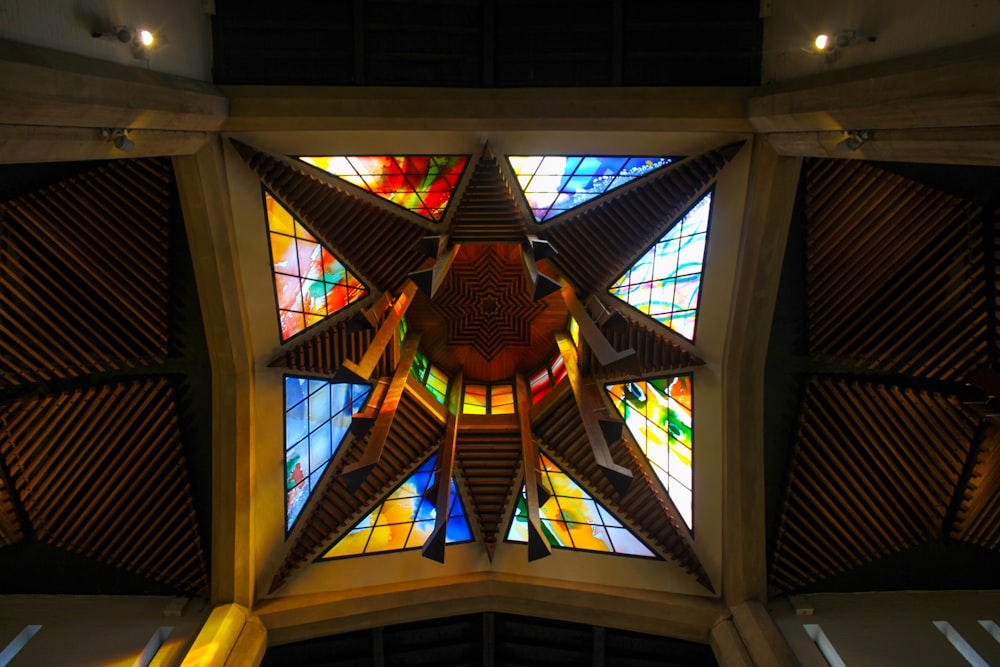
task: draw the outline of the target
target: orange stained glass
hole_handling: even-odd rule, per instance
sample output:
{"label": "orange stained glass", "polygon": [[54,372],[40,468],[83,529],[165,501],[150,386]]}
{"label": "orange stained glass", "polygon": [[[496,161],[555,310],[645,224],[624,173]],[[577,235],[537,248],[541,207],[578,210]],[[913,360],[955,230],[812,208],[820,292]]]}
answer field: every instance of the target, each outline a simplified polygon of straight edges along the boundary
{"label": "orange stained glass", "polygon": [[474,414],[483,415],[487,414],[487,397],[488,387],[481,385],[466,385],[464,393],[462,411],[466,414]]}
{"label": "orange stained glass", "polygon": [[[335,558],[409,549],[422,547],[433,530],[436,517],[436,510],[431,500],[427,496],[434,483],[436,456],[432,456],[323,555],[323,559]],[[471,541],[472,535],[453,478],[450,482],[449,510],[446,532],[446,543],[453,543]]]}
{"label": "orange stained glass", "polygon": [[490,410],[491,414],[513,414],[515,411],[514,406],[513,389],[511,385],[493,385],[490,389]]}
{"label": "orange stained glass", "polygon": [[[543,535],[552,546],[572,549],[655,558],[658,556],[615,517],[605,506],[598,502],[548,457],[539,455],[539,481],[551,495],[539,509],[540,522]],[[507,536],[507,541],[526,542],[528,538],[525,492],[523,486]]]}
{"label": "orange stained glass", "polygon": [[368,294],[367,288],[324,246],[283,206],[266,191],[264,196],[281,339],[285,341]]}
{"label": "orange stained glass", "polygon": [[300,157],[299,159],[423,217],[436,222],[441,220],[456,189],[468,160],[468,155],[413,155],[405,156],[383,155],[363,156],[336,156]]}

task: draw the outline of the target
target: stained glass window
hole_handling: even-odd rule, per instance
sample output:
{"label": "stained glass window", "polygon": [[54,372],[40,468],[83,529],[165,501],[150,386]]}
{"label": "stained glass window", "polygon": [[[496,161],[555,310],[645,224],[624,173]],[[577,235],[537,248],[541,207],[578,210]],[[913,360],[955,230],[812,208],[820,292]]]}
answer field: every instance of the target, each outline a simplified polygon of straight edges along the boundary
{"label": "stained glass window", "polygon": [[273,271],[282,342],[366,295],[368,289],[345,268],[343,264],[274,198],[265,192],[265,204],[273,266]]}
{"label": "stained glass window", "polygon": [[401,156],[383,155],[379,156],[349,156],[303,157],[299,159],[432,221],[440,221],[457,187],[468,159],[466,155],[421,155]]}
{"label": "stained glass window", "polygon": [[612,294],[659,321],[690,340],[694,339],[697,312],[711,208],[711,193],[707,193],[657,242],[624,273],[609,289]]}
{"label": "stained glass window", "polygon": [[536,221],[540,223],[585,203],[611,190],[669,164],[672,159],[665,157],[557,156],[508,156],[508,160],[529,206],[532,210]]}
{"label": "stained glass window", "polygon": [[327,464],[339,447],[351,424],[353,414],[362,408],[370,390],[367,385],[337,384],[321,380],[287,376],[284,384],[285,417],[286,528],[290,529]]}
{"label": "stained glass window", "polygon": [[417,380],[421,382],[438,402],[444,404],[446,399],[449,378],[442,370],[430,362],[422,352],[418,350],[411,365],[410,372]]}
{"label": "stained glass window", "polygon": [[[551,495],[540,508],[540,522],[543,535],[553,547],[658,558],[637,536],[619,522],[607,508],[597,501],[553,462],[544,455],[539,455],[539,481]],[[507,536],[509,542],[528,542],[527,513],[525,491],[523,486]]]}
{"label": "stained glass window", "polygon": [[565,364],[561,354],[557,354],[551,363],[543,368],[529,379],[529,386],[532,396],[533,403],[537,403],[557,384],[567,375]]}
{"label": "stained glass window", "polygon": [[471,384],[464,387],[463,403],[462,410],[463,414],[474,414],[478,415],[495,414],[514,414],[515,410],[514,405],[513,389],[512,385],[475,385]]}
{"label": "stained glass window", "polygon": [[[434,484],[436,455],[430,458],[325,553],[322,558],[326,559],[402,550],[422,547],[433,530],[436,514],[432,499],[425,497]],[[449,516],[446,529],[446,544],[472,541],[471,531],[453,478],[450,483]]]}
{"label": "stained glass window", "polygon": [[607,390],[633,437],[652,465],[654,470],[689,527],[693,529],[693,484],[692,469],[693,447],[693,379],[689,374],[675,377],[608,385]]}

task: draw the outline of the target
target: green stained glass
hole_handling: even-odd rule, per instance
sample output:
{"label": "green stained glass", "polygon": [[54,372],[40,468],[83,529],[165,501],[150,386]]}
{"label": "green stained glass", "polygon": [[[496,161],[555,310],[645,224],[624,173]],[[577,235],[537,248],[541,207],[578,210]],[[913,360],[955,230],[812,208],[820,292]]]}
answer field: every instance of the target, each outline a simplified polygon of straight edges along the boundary
{"label": "green stained glass", "polygon": [[[543,534],[550,544],[554,547],[655,558],[656,554],[628,529],[605,507],[597,501],[553,462],[543,455],[539,456],[539,481],[551,495],[539,509],[540,526]],[[526,542],[528,538],[526,499],[523,486],[507,536],[507,541]]]}
{"label": "green stained glass", "polygon": [[[335,543],[321,558],[327,559],[403,550],[422,547],[432,531],[436,517],[433,500],[427,497],[428,491],[434,485],[436,456],[432,456],[407,479],[377,505],[355,526]],[[450,482],[449,512],[446,530],[446,543],[469,542],[473,537],[453,478]]]}
{"label": "green stained glass", "polygon": [[525,198],[537,222],[541,223],[583,204],[611,190],[669,164],[672,160],[666,157],[594,156],[508,156],[509,163]]}
{"label": "green stained glass", "polygon": [[309,327],[367,295],[368,290],[331,252],[315,239],[309,231],[266,191],[264,195],[281,338],[285,341]]}
{"label": "green stained glass", "polygon": [[610,288],[610,293],[657,320],[690,340],[694,337],[705,252],[711,209],[711,193],[707,193],[658,241],[625,272]]}
{"label": "green stained glass", "polygon": [[689,375],[608,385],[607,390],[637,444],[646,456],[688,526],[693,529],[693,378]]}
{"label": "green stained glass", "polygon": [[441,220],[456,189],[468,160],[467,155],[413,155],[407,156],[343,156],[299,157],[305,162],[336,176],[423,217],[436,222]]}
{"label": "green stained glass", "polygon": [[438,402],[444,404],[446,398],[449,379],[447,375],[436,366],[432,364],[422,352],[418,350],[411,365],[410,372],[428,391]]}

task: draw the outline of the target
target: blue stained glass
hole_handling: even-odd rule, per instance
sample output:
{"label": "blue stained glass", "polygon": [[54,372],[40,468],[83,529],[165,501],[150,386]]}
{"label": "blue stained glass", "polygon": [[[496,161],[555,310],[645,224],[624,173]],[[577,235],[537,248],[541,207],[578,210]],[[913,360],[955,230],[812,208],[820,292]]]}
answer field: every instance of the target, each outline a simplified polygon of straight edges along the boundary
{"label": "blue stained glass", "polygon": [[286,529],[290,529],[304,506],[312,489],[349,430],[353,413],[360,409],[370,390],[367,385],[334,384],[327,381],[296,377],[285,377],[285,476],[286,498]]}
{"label": "blue stained glass", "polygon": [[[431,457],[369,513],[357,526],[347,533],[324,554],[323,558],[335,558],[409,549],[422,547],[432,531],[437,514],[432,499],[426,496],[434,482],[436,455]],[[450,482],[450,508],[445,537],[447,543],[471,541],[472,534],[453,478]]]}
{"label": "blue stained glass", "polygon": [[697,317],[697,311],[711,210],[711,193],[707,193],[610,287],[610,293],[657,320],[687,338],[693,340]]}
{"label": "blue stained glass", "polygon": [[664,157],[560,156],[508,156],[508,160],[536,221],[540,223],[583,204],[613,189],[669,164],[673,159]]}

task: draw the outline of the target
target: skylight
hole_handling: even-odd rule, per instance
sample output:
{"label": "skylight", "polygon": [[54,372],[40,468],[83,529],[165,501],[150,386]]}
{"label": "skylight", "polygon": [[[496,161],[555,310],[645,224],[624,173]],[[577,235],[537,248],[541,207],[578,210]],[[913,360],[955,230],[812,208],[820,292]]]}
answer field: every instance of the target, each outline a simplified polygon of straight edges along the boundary
{"label": "skylight", "polygon": [[352,414],[361,409],[370,390],[367,385],[336,384],[323,380],[287,376],[284,384],[285,406],[285,468],[286,490],[286,530],[291,528],[327,464],[339,447],[352,422]]}
{"label": "skylight", "polygon": [[411,155],[407,156],[379,155],[364,156],[299,157],[302,161],[323,170],[427,219],[437,222],[441,220],[456,189],[468,160],[467,155]]}
{"label": "skylight", "polygon": [[[539,507],[542,533],[553,547],[656,558],[656,554],[611,514],[609,510],[596,500],[545,455],[539,455],[540,469],[539,480],[551,496]],[[509,542],[528,542],[527,500],[523,485],[507,536]]]}
{"label": "skylight", "polygon": [[[433,503],[427,496],[434,483],[436,458],[434,454],[405,481],[377,505],[353,528],[335,543],[321,558],[329,559],[418,548],[422,547],[434,528],[436,513]],[[449,515],[446,530],[446,543],[472,541],[471,531],[453,478],[450,482]]]}
{"label": "skylight", "polygon": [[693,529],[693,378],[689,375],[608,385],[607,390],[637,444],[649,461],[673,502],[689,527]]}
{"label": "skylight", "polygon": [[367,288],[345,268],[343,264],[324,246],[269,193],[264,192],[266,214],[272,258],[272,265],[281,337],[283,342],[341,309],[362,298],[368,293]]}
{"label": "skylight", "polygon": [[508,156],[508,160],[524,196],[537,222],[541,223],[583,204],[611,190],[669,164],[672,160],[666,157],[592,156],[579,156]]}

